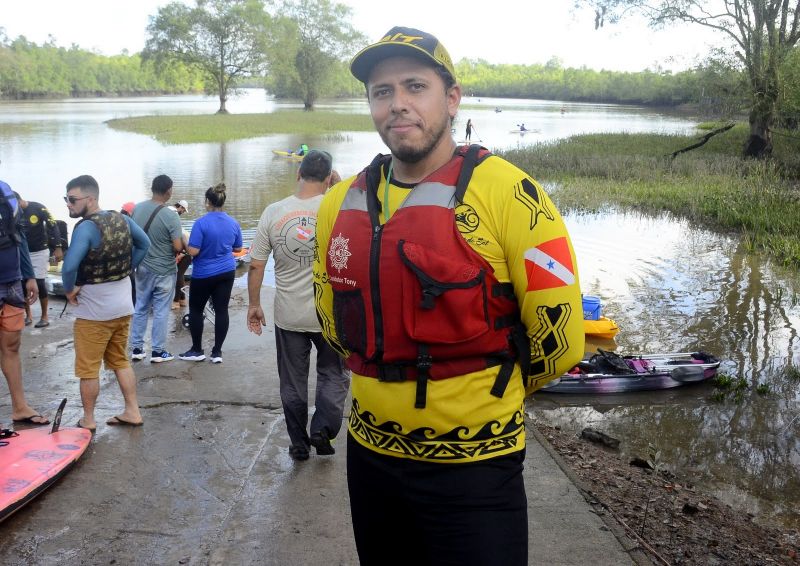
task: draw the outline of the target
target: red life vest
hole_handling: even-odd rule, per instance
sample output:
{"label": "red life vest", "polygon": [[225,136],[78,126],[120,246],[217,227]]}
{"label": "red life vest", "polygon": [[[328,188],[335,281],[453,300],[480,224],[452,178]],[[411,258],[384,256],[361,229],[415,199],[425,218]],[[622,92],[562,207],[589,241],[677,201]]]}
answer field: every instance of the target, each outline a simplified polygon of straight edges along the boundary
{"label": "red life vest", "polygon": [[461,204],[474,168],[489,152],[476,145],[460,148],[449,162],[415,186],[388,222],[379,224],[380,205],[376,194],[383,166],[388,166],[391,156],[379,156],[352,181],[332,230],[326,258],[327,272],[333,292],[333,313],[339,342],[351,352],[345,362],[352,371],[384,381],[417,380],[416,408],[424,407],[428,380],[452,378],[492,366],[501,366],[491,394],[502,397],[518,357],[526,375],[530,357],[529,341],[519,322],[519,310],[511,283],[499,283],[490,264],[465,241],[457,227],[455,208]]}

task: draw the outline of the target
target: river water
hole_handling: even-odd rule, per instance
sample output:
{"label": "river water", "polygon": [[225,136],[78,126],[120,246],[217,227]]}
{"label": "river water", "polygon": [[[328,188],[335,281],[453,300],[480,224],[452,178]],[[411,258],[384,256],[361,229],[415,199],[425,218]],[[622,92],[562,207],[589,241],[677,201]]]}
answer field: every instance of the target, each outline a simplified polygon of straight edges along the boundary
{"label": "river water", "polygon": [[[592,425],[622,440],[622,454],[646,456],[648,443],[660,448],[662,465],[685,473],[727,501],[762,520],[800,527],[796,501],[800,500],[800,382],[787,377],[783,368],[795,362],[800,322],[797,275],[748,250],[741,241],[665,215],[654,217],[612,209],[593,214],[565,214],[575,246],[584,293],[602,296],[604,313],[617,321],[622,330],[615,341],[592,345],[633,353],[706,349],[723,359],[722,373],[745,378],[752,388],[740,402],[711,400],[715,387],[705,383],[672,391],[586,398],[535,394],[528,407],[535,417],[573,432]],[[112,130],[103,122],[112,118],[149,114],[214,113],[218,101],[202,96],[12,102],[0,102],[0,176],[27,199],[42,202],[59,217],[67,219],[62,198],[66,181],[81,174],[92,174],[101,186],[101,206],[118,209],[123,202],[148,199],[150,179],[164,172],[175,180],[175,198],[189,201],[189,220],[201,215],[205,188],[223,179],[229,187],[228,211],[246,228],[253,228],[265,206],[293,192],[297,164],[273,156],[271,149],[291,149],[303,143],[332,152],[335,166],[344,176],[355,173],[385,148],[375,132],[349,132],[312,139],[283,133],[229,143],[165,145],[145,136]],[[461,141],[467,117],[476,126],[473,136],[492,149],[506,149],[588,132],[693,132],[694,122],[634,107],[523,100],[465,98],[456,125],[456,139]],[[229,101],[231,112],[268,112],[297,105],[276,102],[253,89]],[[338,111],[369,112],[363,99],[322,103],[318,107]],[[522,135],[510,132],[523,123],[534,131]],[[755,394],[757,384],[768,384],[769,394]]]}

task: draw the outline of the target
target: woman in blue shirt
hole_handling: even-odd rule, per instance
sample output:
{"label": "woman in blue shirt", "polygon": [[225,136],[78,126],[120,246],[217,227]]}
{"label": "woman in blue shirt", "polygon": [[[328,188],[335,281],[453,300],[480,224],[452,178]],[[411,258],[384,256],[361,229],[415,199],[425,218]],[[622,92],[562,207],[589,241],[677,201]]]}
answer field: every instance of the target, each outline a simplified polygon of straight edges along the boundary
{"label": "woman in blue shirt", "polygon": [[204,322],[203,312],[207,301],[211,299],[215,314],[215,339],[210,358],[212,363],[222,363],[222,346],[229,328],[228,306],[235,277],[235,260],[232,252],[239,252],[242,247],[242,233],[238,222],[223,211],[226,195],[226,188],[224,183],[208,188],[205,194],[205,205],[208,212],[194,223],[188,243],[188,252],[193,258],[193,269],[190,283],[189,310],[189,326],[192,339],[192,347],[178,357],[183,360],[200,361],[205,359],[202,341]]}

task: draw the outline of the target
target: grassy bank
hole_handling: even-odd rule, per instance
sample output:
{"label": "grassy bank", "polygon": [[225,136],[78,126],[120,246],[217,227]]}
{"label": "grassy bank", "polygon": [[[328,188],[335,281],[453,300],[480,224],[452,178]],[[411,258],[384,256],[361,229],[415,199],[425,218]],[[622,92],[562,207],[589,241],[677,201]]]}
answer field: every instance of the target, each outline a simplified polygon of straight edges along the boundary
{"label": "grassy bank", "polygon": [[369,115],[353,114],[319,111],[310,112],[288,110],[267,114],[247,114],[164,116],[148,116],[108,120],[108,125],[115,129],[148,135],[163,143],[177,144],[188,143],[222,142],[281,133],[289,133],[301,135],[318,135],[331,134],[347,131],[372,131],[374,127]]}
{"label": "grassy bank", "polygon": [[800,266],[800,140],[776,137],[774,157],[766,162],[739,158],[747,133],[746,127],[738,126],[731,131],[713,138],[703,147],[678,156],[673,160],[668,157],[672,152],[695,143],[699,137],[649,134],[598,134],[578,136],[554,143],[505,152],[502,155],[541,181],[557,183],[553,197],[560,209],[597,210],[609,205],[619,205],[653,212],[668,211],[710,227],[740,234],[752,249],[766,251],[784,264]]}

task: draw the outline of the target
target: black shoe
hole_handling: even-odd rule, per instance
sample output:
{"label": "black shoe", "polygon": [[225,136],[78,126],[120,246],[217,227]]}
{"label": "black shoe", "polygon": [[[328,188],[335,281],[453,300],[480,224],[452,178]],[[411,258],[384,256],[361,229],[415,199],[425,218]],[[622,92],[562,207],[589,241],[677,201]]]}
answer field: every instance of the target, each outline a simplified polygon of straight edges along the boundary
{"label": "black shoe", "polygon": [[297,446],[290,446],[289,450],[289,454],[292,459],[298,461],[304,461],[309,459],[309,452],[306,448]]}
{"label": "black shoe", "polygon": [[321,432],[313,433],[309,438],[311,445],[315,447],[317,455],[331,455],[335,454],[335,450],[327,436],[326,430],[319,431]]}

